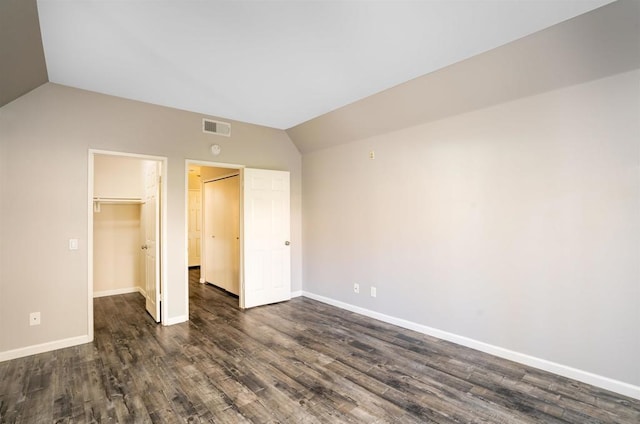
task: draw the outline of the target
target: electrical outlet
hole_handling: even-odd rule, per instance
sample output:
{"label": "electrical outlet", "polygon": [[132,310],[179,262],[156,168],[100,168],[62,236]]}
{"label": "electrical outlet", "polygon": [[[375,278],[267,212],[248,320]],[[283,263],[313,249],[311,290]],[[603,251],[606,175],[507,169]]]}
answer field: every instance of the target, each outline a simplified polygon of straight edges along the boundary
{"label": "electrical outlet", "polygon": [[375,159],[375,151],[371,150],[369,153],[369,157],[371,160]]}
{"label": "electrical outlet", "polygon": [[377,296],[377,291],[376,287],[371,287],[370,292],[371,297],[375,297],[374,298]]}
{"label": "electrical outlet", "polygon": [[29,320],[30,326],[34,326],[42,324],[41,323],[41,316],[40,312],[32,312],[31,314],[30,312]]}
{"label": "electrical outlet", "polygon": [[358,283],[354,283],[354,288],[353,286],[354,293],[359,293],[359,285]]}

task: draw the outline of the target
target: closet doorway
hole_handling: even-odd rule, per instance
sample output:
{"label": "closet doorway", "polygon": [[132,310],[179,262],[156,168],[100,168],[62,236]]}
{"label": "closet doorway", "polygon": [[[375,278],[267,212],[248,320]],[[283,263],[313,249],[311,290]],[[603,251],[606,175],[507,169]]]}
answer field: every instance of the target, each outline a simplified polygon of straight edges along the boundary
{"label": "closet doorway", "polygon": [[89,280],[91,297],[108,296],[136,292],[144,296],[146,310],[157,323],[163,321],[162,283],[162,211],[164,207],[162,176],[167,164],[163,158],[104,151],[90,151],[90,196],[92,203],[89,219],[90,246],[89,259]]}
{"label": "closet doorway", "polygon": [[189,165],[188,229],[189,268],[196,266],[196,258],[200,259],[197,264],[200,268],[200,282],[212,285],[239,297],[240,289],[240,178],[238,169],[207,166]]}
{"label": "closet doorway", "polygon": [[192,250],[198,245],[197,239],[192,236],[198,214],[192,199],[199,198],[192,191],[199,185],[201,193],[201,250],[200,283],[207,282],[239,297],[239,307],[243,309],[289,300],[291,296],[290,207],[290,174],[286,171],[247,168],[239,165],[187,160],[186,191],[186,235],[187,257],[194,257]]}

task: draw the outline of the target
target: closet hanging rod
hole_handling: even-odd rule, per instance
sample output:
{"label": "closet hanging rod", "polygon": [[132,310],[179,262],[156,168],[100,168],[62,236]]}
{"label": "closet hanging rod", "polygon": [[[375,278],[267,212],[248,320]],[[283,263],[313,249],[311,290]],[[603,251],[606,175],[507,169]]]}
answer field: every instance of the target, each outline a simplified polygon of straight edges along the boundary
{"label": "closet hanging rod", "polygon": [[97,203],[112,204],[140,204],[144,203],[143,199],[138,197],[134,198],[116,197],[93,197],[93,201]]}

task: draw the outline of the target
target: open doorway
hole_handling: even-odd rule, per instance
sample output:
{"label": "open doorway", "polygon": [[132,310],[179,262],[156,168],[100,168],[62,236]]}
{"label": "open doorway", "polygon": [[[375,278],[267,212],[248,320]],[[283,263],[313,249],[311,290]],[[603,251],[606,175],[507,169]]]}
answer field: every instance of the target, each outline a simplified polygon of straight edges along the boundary
{"label": "open doorway", "polygon": [[198,270],[200,283],[208,284],[223,290],[239,299],[240,293],[240,170],[235,168],[189,164],[188,169],[188,259],[190,274]]}
{"label": "open doorway", "polygon": [[[201,226],[200,239],[200,283],[208,282],[234,294],[236,284],[240,308],[244,309],[291,299],[290,210],[289,172],[285,171],[246,168],[240,165],[186,160],[186,188],[195,187],[194,182],[200,183]],[[237,194],[237,200],[222,200],[223,208],[221,214],[230,214],[224,219],[223,229],[216,229],[215,222],[210,232],[204,229],[206,220],[214,217],[206,217],[213,208],[207,208],[207,199],[212,200],[223,192]],[[198,216],[189,202],[190,198],[197,199],[196,195],[189,193],[186,197],[187,256],[195,256],[189,250],[198,245],[197,239],[188,237],[195,225],[190,219]],[[219,231],[223,234],[224,243],[217,244]],[[209,198],[205,192],[205,184],[211,183]],[[214,242],[208,244],[207,239]]]}
{"label": "open doorway", "polygon": [[162,322],[164,318],[164,303],[162,298],[163,264],[163,238],[162,211],[166,209],[163,192],[162,176],[166,168],[166,159],[156,157],[104,151],[90,151],[89,163],[90,173],[89,193],[91,201],[89,216],[89,288],[91,309],[93,302],[91,298],[137,292],[145,297],[145,308],[156,322]]}

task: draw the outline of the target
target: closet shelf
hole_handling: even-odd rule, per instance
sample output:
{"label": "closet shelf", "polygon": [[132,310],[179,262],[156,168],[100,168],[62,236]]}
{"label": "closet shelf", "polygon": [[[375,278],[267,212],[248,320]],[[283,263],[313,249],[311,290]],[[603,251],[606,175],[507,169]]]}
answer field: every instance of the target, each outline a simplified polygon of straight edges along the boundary
{"label": "closet shelf", "polygon": [[107,204],[141,204],[145,202],[140,198],[136,198],[114,197],[94,197],[93,200],[94,203]]}

